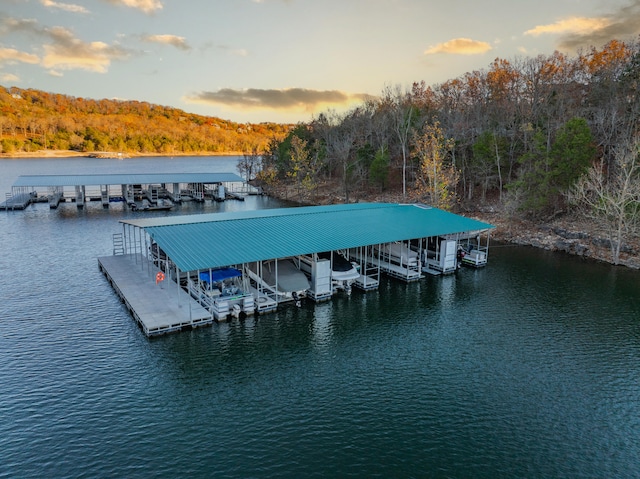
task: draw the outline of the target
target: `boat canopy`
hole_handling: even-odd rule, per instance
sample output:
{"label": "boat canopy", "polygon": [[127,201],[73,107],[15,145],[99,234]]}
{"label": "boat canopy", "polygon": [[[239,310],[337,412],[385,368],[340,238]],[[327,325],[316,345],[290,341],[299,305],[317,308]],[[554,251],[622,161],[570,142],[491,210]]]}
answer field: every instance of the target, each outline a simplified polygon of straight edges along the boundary
{"label": "boat canopy", "polygon": [[211,283],[219,282],[224,280],[242,276],[241,275],[241,272],[237,269],[229,267],[230,268],[222,268],[204,272],[200,272],[199,276],[201,281],[205,281]]}
{"label": "boat canopy", "polygon": [[209,269],[329,251],[334,251],[401,241],[491,229],[493,225],[420,204],[353,203],[337,205],[279,208],[191,215],[174,215],[161,218],[147,218],[120,220],[124,225],[143,229],[152,242],[156,242],[181,272]]}

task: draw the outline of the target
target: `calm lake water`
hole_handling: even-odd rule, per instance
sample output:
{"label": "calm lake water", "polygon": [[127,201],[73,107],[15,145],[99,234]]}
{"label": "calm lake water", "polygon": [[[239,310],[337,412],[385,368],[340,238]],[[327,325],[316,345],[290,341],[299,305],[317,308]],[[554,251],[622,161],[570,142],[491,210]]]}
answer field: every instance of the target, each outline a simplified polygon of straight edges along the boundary
{"label": "calm lake water", "polygon": [[[69,202],[52,211],[43,203],[24,210],[0,214],[0,477],[158,478],[193,477],[454,477],[496,478],[551,477],[640,478],[640,273],[528,248],[496,245],[490,249],[489,266],[480,270],[464,269],[449,277],[428,277],[414,285],[383,279],[379,291],[336,296],[331,302],[284,308],[277,313],[149,340],[141,332],[98,269],[97,257],[111,254],[111,234],[120,231],[119,219],[153,213],[132,213],[118,205],[104,211],[99,202],[79,211]],[[236,157],[206,158],[107,160],[72,159],[0,160],[0,194],[5,194],[19,175],[116,172],[235,172]],[[264,197],[245,201],[183,206],[168,214],[194,214],[228,209],[277,207],[282,204]]]}

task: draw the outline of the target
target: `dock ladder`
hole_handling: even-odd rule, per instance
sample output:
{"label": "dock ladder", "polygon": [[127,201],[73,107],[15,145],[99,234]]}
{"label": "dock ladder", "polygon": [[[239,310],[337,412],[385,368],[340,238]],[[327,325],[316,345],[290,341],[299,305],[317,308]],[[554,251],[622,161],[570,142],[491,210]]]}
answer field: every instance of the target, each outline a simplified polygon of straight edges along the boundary
{"label": "dock ladder", "polygon": [[6,193],[6,200],[4,204],[5,208],[3,208],[7,211],[9,210],[10,206],[11,206],[13,210],[13,197],[12,193]]}
{"label": "dock ladder", "polygon": [[113,236],[113,255],[124,255],[124,247],[123,234],[121,233],[114,233]]}
{"label": "dock ladder", "polygon": [[102,206],[104,207],[108,207],[109,205],[109,185],[101,185],[100,189],[101,193],[101,198]]}

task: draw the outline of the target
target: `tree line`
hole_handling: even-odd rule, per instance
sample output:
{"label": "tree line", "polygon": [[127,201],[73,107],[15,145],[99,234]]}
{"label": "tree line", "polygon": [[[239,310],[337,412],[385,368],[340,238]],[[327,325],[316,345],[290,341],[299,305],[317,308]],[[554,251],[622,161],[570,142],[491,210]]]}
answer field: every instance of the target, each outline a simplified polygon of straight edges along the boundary
{"label": "tree line", "polygon": [[[299,124],[284,139],[271,141],[264,153],[259,178],[267,187],[287,183],[312,202],[320,184],[333,180],[341,185],[342,199],[348,202],[356,192],[401,191],[403,199],[424,202],[446,209],[475,207],[490,202],[507,214],[537,218],[550,218],[578,209],[611,226],[612,254],[616,255],[623,236],[635,230],[640,194],[638,163],[640,104],[640,42],[614,40],[599,48],[594,47],[571,56],[561,53],[508,60],[497,58],[485,69],[471,72],[434,86],[417,81],[409,88],[386,86],[379,97],[369,99],[345,113],[325,112],[306,124]],[[603,207],[605,192],[616,206]],[[612,200],[621,188],[627,189]]]}
{"label": "tree line", "polygon": [[0,153],[32,152],[49,149],[60,150],[72,150],[89,153],[99,151],[150,154],[229,153],[264,149],[273,138],[283,138],[292,126],[275,123],[241,124],[216,118],[187,113],[179,109],[136,101],[96,100],[51,93],[38,90],[0,87]]}

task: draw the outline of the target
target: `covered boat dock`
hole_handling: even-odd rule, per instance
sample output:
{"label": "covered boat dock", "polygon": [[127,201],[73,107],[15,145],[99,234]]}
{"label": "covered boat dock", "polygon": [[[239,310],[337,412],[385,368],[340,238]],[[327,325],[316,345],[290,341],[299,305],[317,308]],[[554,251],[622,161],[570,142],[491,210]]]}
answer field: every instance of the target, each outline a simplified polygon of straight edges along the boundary
{"label": "covered boat dock", "polygon": [[[333,261],[319,254],[329,252],[348,258],[359,272],[352,285],[365,291],[377,288],[381,273],[406,281],[416,281],[423,277],[422,273],[439,264],[446,265],[452,253],[451,246],[455,242],[454,255],[466,246],[467,252],[485,260],[477,265],[485,264],[488,252],[489,231],[492,225],[420,204],[362,203],[324,206],[286,208],[129,220],[121,220],[123,231],[114,235],[114,256],[99,259],[100,267],[148,336],[272,310],[285,301],[297,301],[306,295],[316,300],[329,299],[334,292],[331,279]],[[145,292],[124,286],[124,279],[114,280],[115,276],[125,278],[127,268],[137,275],[144,273],[134,283],[143,283],[144,290],[156,291],[169,282],[177,292],[164,294],[164,302],[178,303],[189,315],[166,320],[160,329],[148,327],[154,320],[155,313],[144,314],[138,311],[131,296],[146,296]],[[308,278],[308,288],[303,294],[283,292],[278,279],[278,263],[286,261],[305,271]],[[266,281],[266,268],[275,269],[275,283]],[[170,310],[166,304],[161,310]]]}
{"label": "covered boat dock", "polygon": [[202,201],[206,199],[225,200],[230,185],[244,185],[244,189],[248,192],[248,188],[242,178],[232,173],[132,173],[130,174],[104,174],[26,175],[20,176],[12,186],[11,193],[7,193],[5,201],[0,204],[0,209],[11,210],[20,210],[35,202],[47,202],[52,209],[57,208],[60,202],[69,201],[74,202],[78,208],[82,208],[88,201],[101,201],[103,206],[108,207],[111,202],[124,202],[133,208],[138,208],[144,205],[168,208],[169,204],[187,201]]}

